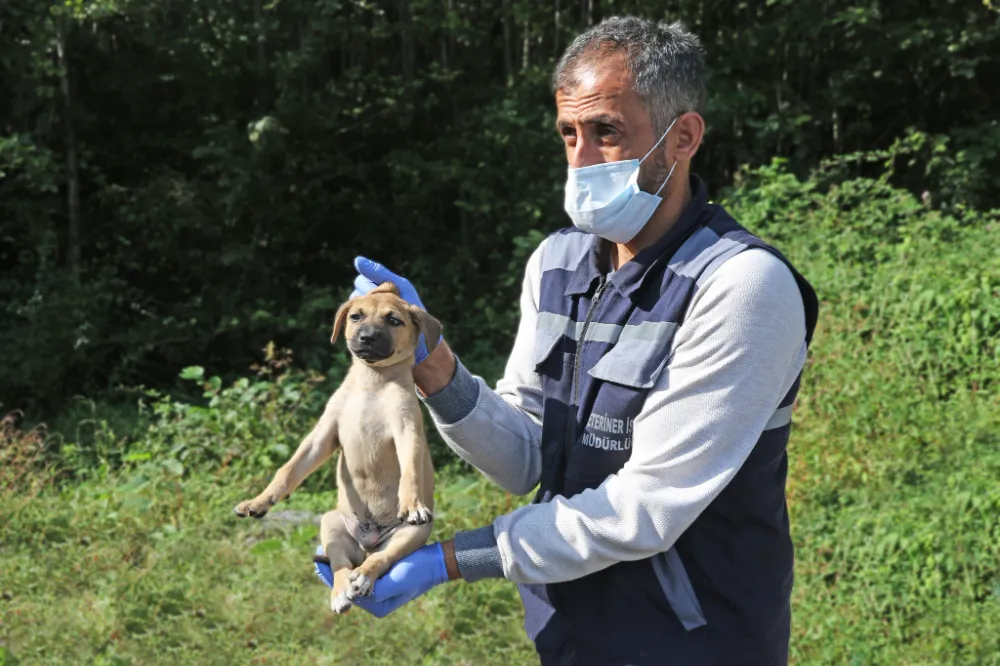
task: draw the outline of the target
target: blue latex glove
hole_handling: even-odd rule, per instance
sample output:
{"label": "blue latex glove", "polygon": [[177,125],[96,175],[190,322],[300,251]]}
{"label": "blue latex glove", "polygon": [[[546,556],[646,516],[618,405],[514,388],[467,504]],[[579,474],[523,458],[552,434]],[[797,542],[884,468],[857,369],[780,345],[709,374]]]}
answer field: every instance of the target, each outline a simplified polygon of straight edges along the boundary
{"label": "blue latex glove", "polygon": [[[400,291],[400,295],[406,302],[421,309],[426,310],[413,285],[406,279],[394,273],[378,263],[367,258],[359,256],[355,260],[354,265],[359,274],[354,281],[355,290],[351,293],[351,298],[366,294],[380,284],[386,282],[393,282]],[[424,335],[421,334],[415,353],[415,366],[427,358],[428,352]],[[439,340],[443,340],[443,335]]]}
{"label": "blue latex glove", "polygon": [[[333,588],[333,574],[331,566],[327,563],[314,560],[314,570],[316,574],[328,587]],[[325,558],[325,551],[322,544],[319,544],[315,553],[316,556]]]}
{"label": "blue latex glove", "polygon": [[[426,545],[395,563],[383,576],[376,581],[371,594],[367,596],[354,598],[353,603],[378,618],[384,617],[433,588],[447,581],[448,577],[443,551],[440,542]],[[316,572],[328,587],[332,587],[333,576],[328,564],[314,562]],[[321,544],[317,550],[317,555],[323,555],[323,549]]]}
{"label": "blue latex glove", "polygon": [[437,586],[448,581],[448,577],[443,550],[440,543],[432,543],[424,546],[394,564],[389,571],[375,582],[371,595],[354,599],[355,604],[378,618],[382,618]]}

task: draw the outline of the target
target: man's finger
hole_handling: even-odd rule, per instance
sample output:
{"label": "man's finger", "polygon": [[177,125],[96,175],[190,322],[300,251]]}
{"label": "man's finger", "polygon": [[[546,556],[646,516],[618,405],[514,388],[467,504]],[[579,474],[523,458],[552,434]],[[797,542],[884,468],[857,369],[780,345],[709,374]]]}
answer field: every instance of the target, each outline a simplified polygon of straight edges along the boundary
{"label": "man's finger", "polygon": [[360,294],[365,294],[374,289],[377,285],[373,282],[363,275],[358,275],[354,281],[355,291]]}
{"label": "man's finger", "polygon": [[380,284],[386,282],[393,282],[399,285],[400,277],[377,262],[360,256],[355,258],[355,268],[360,274],[376,284]]}

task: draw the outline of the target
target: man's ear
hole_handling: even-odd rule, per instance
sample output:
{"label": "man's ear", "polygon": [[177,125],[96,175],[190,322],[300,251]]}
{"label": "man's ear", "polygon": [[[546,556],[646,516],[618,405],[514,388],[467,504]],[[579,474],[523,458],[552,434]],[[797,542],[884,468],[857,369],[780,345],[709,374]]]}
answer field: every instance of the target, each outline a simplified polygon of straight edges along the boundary
{"label": "man's ear", "polygon": [[342,304],[339,308],[336,314],[330,342],[334,343],[338,337],[345,323],[348,312],[350,301],[349,301]]}
{"label": "man's ear", "polygon": [[424,310],[415,306],[410,306],[411,317],[420,332],[424,333],[428,353],[432,352],[436,347],[441,337],[442,331],[442,324],[434,317]]}
{"label": "man's ear", "polygon": [[675,147],[675,158],[680,162],[691,162],[701,145],[705,130],[705,122],[701,115],[695,112],[688,112],[678,117],[675,127],[671,132],[677,136]]}

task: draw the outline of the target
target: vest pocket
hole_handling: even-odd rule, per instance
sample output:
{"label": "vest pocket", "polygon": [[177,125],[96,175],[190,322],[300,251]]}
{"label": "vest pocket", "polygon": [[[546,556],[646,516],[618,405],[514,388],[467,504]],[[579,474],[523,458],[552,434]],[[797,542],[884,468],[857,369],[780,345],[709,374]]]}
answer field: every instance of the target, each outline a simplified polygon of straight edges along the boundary
{"label": "vest pocket", "polygon": [[532,353],[532,362],[535,372],[545,374],[545,370],[551,359],[558,357],[563,365],[572,362],[573,354],[558,350],[559,344],[563,337],[561,332],[545,328],[536,328]]}
{"label": "vest pocket", "polygon": [[671,343],[677,326],[669,321],[626,326],[615,346],[587,371],[593,378],[639,389],[650,389],[654,384],[671,356]]}
{"label": "vest pocket", "polygon": [[654,571],[669,605],[687,632],[700,627],[707,623],[681,559],[674,547],[668,551],[654,556],[651,561]]}

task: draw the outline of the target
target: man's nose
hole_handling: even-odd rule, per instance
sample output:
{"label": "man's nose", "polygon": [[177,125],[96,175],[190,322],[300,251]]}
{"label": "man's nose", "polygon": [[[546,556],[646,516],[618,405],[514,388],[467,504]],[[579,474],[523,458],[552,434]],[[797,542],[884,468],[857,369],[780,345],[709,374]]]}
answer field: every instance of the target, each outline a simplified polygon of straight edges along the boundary
{"label": "man's nose", "polygon": [[569,166],[572,168],[581,168],[602,163],[606,160],[596,145],[593,141],[588,141],[582,137],[577,139],[576,145],[571,148],[568,155]]}

